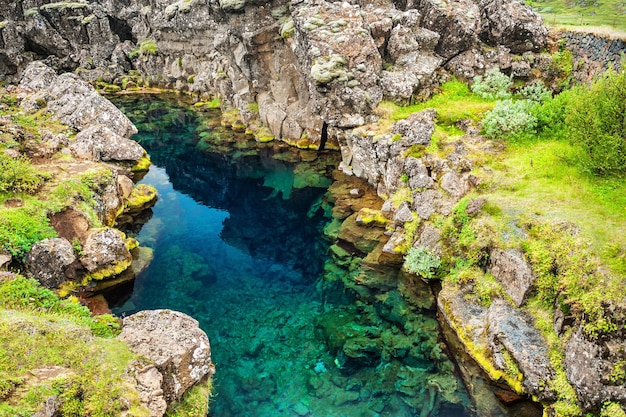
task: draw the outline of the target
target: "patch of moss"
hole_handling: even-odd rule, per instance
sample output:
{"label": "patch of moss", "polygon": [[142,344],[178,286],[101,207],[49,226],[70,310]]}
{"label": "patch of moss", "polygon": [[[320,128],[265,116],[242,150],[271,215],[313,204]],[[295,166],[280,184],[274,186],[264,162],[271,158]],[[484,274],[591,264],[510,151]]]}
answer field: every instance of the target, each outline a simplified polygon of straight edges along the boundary
{"label": "patch of moss", "polygon": [[168,408],[165,415],[167,417],[204,417],[208,415],[209,407],[209,401],[213,390],[212,381],[209,377],[205,382],[196,385],[186,392],[181,400]]}
{"label": "patch of moss", "polygon": [[130,267],[132,260],[122,260],[113,263],[113,264],[86,275],[87,280],[101,280],[116,276],[120,274]]}
{"label": "patch of moss", "polygon": [[147,171],[151,165],[151,161],[148,155],[147,154],[141,157],[131,168],[131,172],[138,172]]}

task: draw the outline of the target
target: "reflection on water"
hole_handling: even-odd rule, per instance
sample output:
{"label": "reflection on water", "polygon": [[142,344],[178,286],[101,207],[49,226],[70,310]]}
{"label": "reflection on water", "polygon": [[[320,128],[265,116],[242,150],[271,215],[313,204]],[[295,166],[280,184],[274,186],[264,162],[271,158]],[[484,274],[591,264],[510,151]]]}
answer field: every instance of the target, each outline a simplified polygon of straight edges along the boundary
{"label": "reflection on water", "polygon": [[260,145],[220,129],[190,107],[149,97],[115,99],[141,130],[136,137],[148,151],[154,164],[143,181],[158,188],[160,198],[149,221],[135,232],[142,245],[154,249],[154,261],[136,280],[132,294],[113,310],[118,314],[144,309],[167,308],[183,311],[197,318],[210,339],[217,370],[211,417],[249,416],[464,416],[467,399],[437,341],[437,324],[432,314],[420,315],[419,310],[409,306],[396,289],[379,294],[375,305],[361,301],[340,283],[352,274],[327,255],[330,242],[323,239],[323,228],[330,220],[330,208],[323,198],[338,155],[295,150],[272,144]]}

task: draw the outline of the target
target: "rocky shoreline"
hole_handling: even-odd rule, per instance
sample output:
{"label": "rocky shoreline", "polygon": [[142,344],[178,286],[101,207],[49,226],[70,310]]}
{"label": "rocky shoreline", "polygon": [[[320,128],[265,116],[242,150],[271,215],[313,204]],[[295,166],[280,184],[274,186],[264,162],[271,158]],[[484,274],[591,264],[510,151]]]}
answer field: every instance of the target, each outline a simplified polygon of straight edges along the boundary
{"label": "rocky shoreline", "polygon": [[[131,213],[133,167],[145,167],[145,154],[129,139],[134,126],[113,112],[97,113],[109,105],[79,78],[113,91],[138,87],[158,86],[220,99],[227,124],[247,130],[263,141],[275,138],[303,148],[340,150],[343,173],[368,180],[384,203],[374,211],[386,221],[364,222],[365,212],[341,220],[380,231],[370,245],[357,247],[367,268],[350,286],[364,298],[381,283],[381,264],[397,272],[408,247],[422,247],[442,257],[477,255],[477,265],[459,282],[445,281],[437,297],[438,314],[448,333],[491,379],[507,389],[495,403],[514,403],[524,398],[542,403],[545,415],[561,415],[562,406],[575,406],[586,412],[598,412],[606,402],[626,403],[626,386],[608,377],[625,358],[622,339],[623,306],[602,305],[621,330],[589,335],[583,321],[554,307],[547,325],[557,335],[563,360],[556,360],[527,301],[536,288],[538,268],[522,245],[507,245],[491,226],[481,197],[463,198],[480,188],[482,180],[474,173],[473,151],[493,152],[497,145],[483,138],[471,121],[459,126],[464,135],[443,154],[423,152],[431,144],[437,113],[430,109],[385,125],[376,110],[383,99],[405,104],[430,96],[452,76],[465,81],[495,66],[523,83],[542,78],[556,91],[560,88],[558,61],[551,53],[560,50],[535,12],[516,2],[463,0],[444,3],[434,1],[328,2],[323,0],[308,2],[185,1],[155,4],[134,0],[129,2],[77,3],[18,2],[1,6],[3,51],[0,76],[10,82],[21,82],[23,108],[34,110],[44,103],[66,124],[80,132],[72,139],[52,136],[32,155],[65,152],[88,163],[104,163],[110,174],[99,185],[97,215],[105,229],[90,230],[88,219],[75,220],[68,235],[35,244],[27,259],[28,271],[50,287],[57,287],[67,280],[102,280],[132,267],[131,242],[110,228],[124,211]],[[522,241],[537,229],[547,228],[572,239],[577,234],[574,226],[519,219],[514,227]],[[480,299],[476,276],[492,276],[495,286],[489,304]],[[475,232],[476,243],[465,245],[460,236],[466,226]],[[356,246],[346,227],[337,242]],[[352,259],[337,247],[333,256],[348,265]],[[592,265],[584,272],[590,276],[602,275],[602,266]],[[60,76],[34,59],[42,59],[61,72],[74,71]],[[76,259],[72,245],[76,237],[84,253]],[[160,410],[163,401],[149,393],[149,401]],[[75,210],[66,210],[66,217],[76,218]],[[110,168],[110,161],[120,162],[122,167]],[[364,353],[352,345],[356,357]],[[139,197],[142,208],[150,203]],[[574,399],[561,394],[572,391]]]}

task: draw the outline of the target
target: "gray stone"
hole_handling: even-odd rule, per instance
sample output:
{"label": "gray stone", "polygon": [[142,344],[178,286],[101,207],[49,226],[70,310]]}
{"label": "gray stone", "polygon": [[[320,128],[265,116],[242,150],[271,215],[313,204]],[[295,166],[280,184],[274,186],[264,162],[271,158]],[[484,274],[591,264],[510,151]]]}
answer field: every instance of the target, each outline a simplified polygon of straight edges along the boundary
{"label": "gray stone", "polygon": [[524,303],[527,296],[532,290],[535,278],[529,265],[525,259],[522,252],[516,249],[510,249],[505,251],[500,249],[493,249],[490,255],[490,263],[488,271],[497,279],[514,302],[519,307]]}
{"label": "gray stone", "polygon": [[404,142],[405,140],[404,146],[409,147],[412,145],[429,145],[434,128],[434,120],[436,116],[436,111],[433,109],[427,109],[413,114],[406,119],[396,122],[392,129],[392,133],[402,135]]}
{"label": "gray stone", "polygon": [[118,337],[126,343],[135,354],[141,355],[153,362],[163,378],[162,387],[165,399],[170,402],[180,399],[185,392],[195,384],[214,374],[215,369],[211,359],[210,343],[205,333],[200,329],[197,321],[189,316],[179,312],[168,310],[153,310],[139,312],[123,319],[122,333]]}
{"label": "gray stone", "polygon": [[87,237],[82,249],[82,253],[80,260],[89,273],[100,279],[116,275],[122,272],[130,266],[132,259],[131,255],[125,244],[125,237],[120,231],[111,228],[93,229]]}
{"label": "gray stone", "polygon": [[70,144],[70,148],[75,157],[95,161],[116,161],[120,162],[125,161],[135,162],[142,158],[145,154],[145,150],[136,142],[125,138],[119,135],[107,127],[100,125],[92,125],[78,133],[75,138]]}
{"label": "gray stone", "polygon": [[522,311],[511,306],[505,301],[501,299],[494,299],[487,313],[488,331],[488,337],[495,365],[506,371],[504,358],[501,351],[506,350],[524,376],[522,383],[525,391],[544,401],[554,401],[556,397],[554,392],[547,388],[554,375],[554,371],[550,363],[547,343],[535,326],[531,317]]}
{"label": "gray stone", "polygon": [[[607,401],[617,401],[622,402],[626,401],[626,387],[622,385],[616,385],[608,384],[607,376],[612,374],[614,363],[608,354],[608,350],[599,341],[590,341],[579,328],[572,336],[566,346],[564,363],[567,377],[576,390],[577,395],[585,409],[594,409],[600,407]],[[620,346],[624,340],[620,340]]]}
{"label": "gray stone", "polygon": [[69,278],[75,278],[75,264],[76,258],[74,254],[74,250],[71,243],[63,238],[52,238],[43,240],[34,244],[27,256],[26,262],[28,274],[36,279],[46,288],[57,288]]}
{"label": "gray stone", "polygon": [[413,196],[413,208],[420,218],[424,220],[428,220],[432,214],[436,211],[440,205],[439,201],[441,197],[437,191],[431,190],[426,190],[426,191],[414,193]]}

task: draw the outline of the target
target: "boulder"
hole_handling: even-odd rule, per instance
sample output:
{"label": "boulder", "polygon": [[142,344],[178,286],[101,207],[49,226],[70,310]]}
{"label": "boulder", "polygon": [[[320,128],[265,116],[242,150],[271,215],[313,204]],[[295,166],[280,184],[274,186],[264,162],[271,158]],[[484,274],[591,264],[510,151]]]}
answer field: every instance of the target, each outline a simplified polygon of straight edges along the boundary
{"label": "boulder", "polygon": [[529,265],[524,258],[522,252],[516,249],[510,249],[505,251],[500,249],[494,249],[490,255],[490,263],[488,271],[497,279],[514,302],[519,308],[524,302],[528,294],[532,289],[535,278]]}
{"label": "boulder", "polygon": [[142,158],[145,154],[145,150],[137,142],[124,138],[107,127],[100,125],[92,125],[78,133],[75,138],[70,144],[70,148],[74,156],[78,158],[94,161],[113,161],[122,162],[124,161],[135,162]]}
{"label": "boulder", "polygon": [[54,71],[41,62],[37,61],[28,65],[22,76],[20,87],[25,90],[34,93],[47,93],[49,97],[47,107],[61,122],[79,131],[85,130],[93,125],[103,125],[118,135],[127,138],[136,133],[137,129],[127,117],[109,101],[98,93],[92,86],[78,78],[75,74],[67,73],[57,76]]}
{"label": "boulder", "polygon": [[51,238],[40,241],[34,244],[27,256],[26,263],[28,275],[38,280],[45,288],[57,288],[68,279],[76,277],[76,259],[72,245],[69,241],[63,238]]}
{"label": "boulder", "polygon": [[132,257],[130,252],[125,243],[125,237],[123,233],[118,230],[111,228],[93,229],[87,237],[82,249],[82,253],[80,260],[92,279],[105,279],[120,274],[130,266],[132,261]]}
{"label": "boulder", "polygon": [[[622,403],[626,401],[626,385],[612,383],[608,378],[612,373],[614,365],[619,362],[623,363],[624,359],[618,360],[611,355],[611,349],[607,348],[606,344],[596,340],[589,340],[584,334],[580,327],[572,336],[566,346],[564,363],[567,377],[576,390],[577,396],[585,410],[600,408],[606,401],[617,401]],[[620,339],[616,346],[622,345],[624,339]],[[623,347],[618,349],[623,351]]]}
{"label": "boulder", "polygon": [[152,310],[139,312],[123,319],[123,327],[119,338],[126,343],[135,354],[141,355],[153,362],[163,379],[161,387],[165,398],[169,403],[180,399],[185,392],[194,385],[213,375],[215,371],[211,358],[210,343],[204,331],[199,328],[199,323],[194,319],[182,313],[170,310]]}

